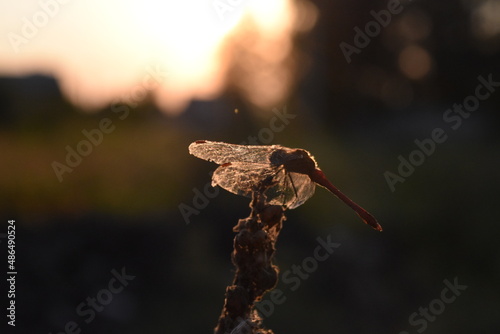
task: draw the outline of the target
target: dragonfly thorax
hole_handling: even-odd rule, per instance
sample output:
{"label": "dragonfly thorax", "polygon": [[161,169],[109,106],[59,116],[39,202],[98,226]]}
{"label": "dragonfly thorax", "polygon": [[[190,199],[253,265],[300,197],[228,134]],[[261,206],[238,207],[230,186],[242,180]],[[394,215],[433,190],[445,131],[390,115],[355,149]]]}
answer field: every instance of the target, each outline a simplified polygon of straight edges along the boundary
{"label": "dragonfly thorax", "polygon": [[300,149],[287,149],[289,150],[282,149],[277,150],[271,155],[270,160],[271,164],[278,166],[283,166],[287,172],[292,172],[309,175],[317,168],[315,160],[311,157],[307,151]]}

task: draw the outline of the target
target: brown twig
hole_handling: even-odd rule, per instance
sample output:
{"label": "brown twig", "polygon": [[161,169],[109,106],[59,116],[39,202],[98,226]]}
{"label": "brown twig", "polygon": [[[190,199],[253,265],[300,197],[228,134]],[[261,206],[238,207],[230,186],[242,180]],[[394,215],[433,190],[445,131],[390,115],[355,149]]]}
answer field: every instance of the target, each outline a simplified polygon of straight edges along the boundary
{"label": "brown twig", "polygon": [[262,319],[255,308],[255,303],[261,300],[266,291],[273,289],[277,284],[279,268],[272,264],[275,249],[275,245],[285,217],[282,206],[268,205],[262,191],[255,191],[250,206],[251,212],[249,217],[240,220],[233,230],[238,233],[234,239],[234,249],[232,255],[232,261],[236,268],[235,276],[232,284],[226,288],[225,303],[214,334],[274,334],[271,330],[263,328]]}

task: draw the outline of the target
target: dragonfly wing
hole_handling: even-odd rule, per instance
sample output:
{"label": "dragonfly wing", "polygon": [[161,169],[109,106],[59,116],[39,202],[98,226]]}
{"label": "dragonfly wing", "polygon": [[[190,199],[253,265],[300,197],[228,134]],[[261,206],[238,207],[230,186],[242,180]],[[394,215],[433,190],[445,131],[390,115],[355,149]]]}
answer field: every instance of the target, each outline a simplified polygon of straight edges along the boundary
{"label": "dragonfly wing", "polygon": [[272,205],[278,205],[293,209],[301,205],[314,194],[315,188],[315,184],[307,175],[290,172],[287,173],[283,167],[279,168],[275,168],[265,165],[249,163],[228,163],[220,166],[216,169],[212,177],[212,186],[218,185],[228,191],[241,196],[252,197],[252,193],[264,184],[267,187],[264,192],[268,203]]}
{"label": "dragonfly wing", "polygon": [[238,145],[221,142],[216,142],[201,140],[190,144],[189,149],[190,154],[202,159],[214,162],[221,165],[229,162],[234,163],[240,162],[241,163],[270,164],[269,157],[271,156],[272,152],[281,147],[276,145],[269,146],[245,145]]}
{"label": "dragonfly wing", "polygon": [[265,193],[269,203],[273,205],[282,205],[289,209],[293,209],[301,205],[314,194],[315,189],[315,185],[308,176],[303,174],[286,172],[282,167],[274,176],[275,184],[267,189]]}
{"label": "dragonfly wing", "polygon": [[297,173],[292,172],[288,172],[283,179],[283,183],[282,187],[284,190],[285,205],[290,209],[293,209],[303,204],[311,197],[312,197],[315,191],[315,183],[311,181],[308,175]]}
{"label": "dragonfly wing", "polygon": [[252,192],[256,190],[265,180],[272,180],[272,177],[276,174],[276,170],[266,165],[251,163],[232,163],[219,166],[215,171],[212,177],[212,186],[218,185],[226,190],[238,195],[250,197],[252,196]]}

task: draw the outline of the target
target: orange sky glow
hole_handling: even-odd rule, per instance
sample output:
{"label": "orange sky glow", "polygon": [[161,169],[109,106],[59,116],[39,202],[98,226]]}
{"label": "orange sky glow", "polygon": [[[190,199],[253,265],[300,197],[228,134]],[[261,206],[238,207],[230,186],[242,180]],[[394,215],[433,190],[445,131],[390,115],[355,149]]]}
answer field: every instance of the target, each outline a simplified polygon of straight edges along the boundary
{"label": "orange sky glow", "polygon": [[76,0],[30,0],[21,2],[5,1],[0,4],[0,33],[4,36],[0,41],[0,76],[18,76],[34,74],[53,75],[59,82],[62,92],[71,102],[88,111],[104,108],[115,100],[139,102],[149,94],[161,110],[168,113],[180,113],[192,99],[211,99],[220,95],[230,79],[250,102],[259,107],[273,106],[287,96],[293,79],[293,37],[298,33],[309,30],[314,24],[317,14],[313,5],[305,1],[279,0],[274,1],[256,0],[165,1],[145,0],[118,1]]}

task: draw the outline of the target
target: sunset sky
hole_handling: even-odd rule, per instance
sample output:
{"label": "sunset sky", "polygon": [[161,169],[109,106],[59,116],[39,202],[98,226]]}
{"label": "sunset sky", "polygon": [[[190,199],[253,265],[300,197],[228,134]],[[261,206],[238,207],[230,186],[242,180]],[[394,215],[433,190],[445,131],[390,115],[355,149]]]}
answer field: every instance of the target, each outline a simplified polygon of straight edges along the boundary
{"label": "sunset sky", "polygon": [[[0,3],[0,31],[3,36],[0,40],[0,76],[15,76],[42,74],[55,76],[64,94],[71,102],[89,111],[104,107],[113,101],[135,94],[137,101],[145,97],[145,93],[151,94],[160,108],[167,112],[180,112],[191,98],[209,99],[218,95],[224,86],[229,69],[236,63],[251,69],[241,84],[250,101],[263,107],[279,100],[286,94],[290,81],[286,59],[292,51],[291,39],[295,32],[308,29],[314,24],[315,14],[312,5],[297,10],[289,0],[267,1],[258,0],[238,1],[169,1],[139,0],[124,1],[31,0],[22,2],[4,1]],[[234,50],[242,50],[251,55],[246,63]],[[256,70],[253,57],[261,62]],[[151,81],[152,72],[158,73],[155,80]],[[250,43],[241,43],[246,38]],[[234,40],[240,45],[235,48]]]}

